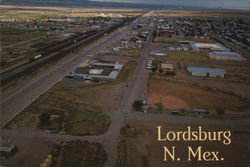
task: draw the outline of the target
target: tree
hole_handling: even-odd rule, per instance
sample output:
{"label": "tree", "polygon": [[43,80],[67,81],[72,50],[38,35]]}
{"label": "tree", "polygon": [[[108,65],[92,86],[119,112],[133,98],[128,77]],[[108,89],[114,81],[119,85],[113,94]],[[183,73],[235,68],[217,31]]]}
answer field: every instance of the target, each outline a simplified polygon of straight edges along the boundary
{"label": "tree", "polygon": [[133,106],[135,109],[139,111],[140,110],[142,110],[143,103],[141,102],[143,101],[137,100],[135,102],[134,100]]}
{"label": "tree", "polygon": [[50,120],[50,115],[47,113],[42,113],[39,117],[40,120],[39,125],[42,126],[48,125]]}

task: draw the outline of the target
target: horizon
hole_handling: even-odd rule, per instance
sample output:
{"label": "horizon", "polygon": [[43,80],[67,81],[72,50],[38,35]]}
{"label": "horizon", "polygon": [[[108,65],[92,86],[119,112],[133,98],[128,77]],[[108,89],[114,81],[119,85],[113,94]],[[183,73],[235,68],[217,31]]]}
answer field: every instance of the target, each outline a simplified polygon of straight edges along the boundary
{"label": "horizon", "polygon": [[18,3],[16,4],[23,3],[31,3],[31,2],[43,4],[45,5],[49,3],[57,3],[69,5],[73,5],[81,3],[85,5],[96,6],[100,5],[101,6],[116,6],[116,7],[120,5],[123,7],[129,7],[150,8],[148,7],[157,8],[172,8],[201,9],[223,9],[244,10],[249,10],[250,8],[250,0],[156,0],[152,2],[151,0],[20,0],[22,1],[16,0],[0,0],[1,4],[10,3]]}
{"label": "horizon", "polygon": [[249,9],[249,0],[156,0],[152,2],[151,0],[90,0],[88,1],[95,2],[113,2],[126,3],[130,3],[149,4],[155,5],[174,6],[186,7],[203,8],[212,8],[216,9],[220,8],[227,9]]}

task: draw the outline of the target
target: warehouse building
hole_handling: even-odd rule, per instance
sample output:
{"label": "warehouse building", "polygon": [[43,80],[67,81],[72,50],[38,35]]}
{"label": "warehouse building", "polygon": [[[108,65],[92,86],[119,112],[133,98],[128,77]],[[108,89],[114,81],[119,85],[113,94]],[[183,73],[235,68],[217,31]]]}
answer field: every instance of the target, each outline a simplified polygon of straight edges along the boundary
{"label": "warehouse building", "polygon": [[77,67],[74,72],[67,75],[68,77],[72,77],[76,79],[84,79],[89,80],[96,79],[100,79],[115,80],[123,67],[123,64],[119,64],[118,62],[107,63],[103,62],[94,61],[87,64],[82,64],[86,66]]}
{"label": "warehouse building", "polygon": [[150,55],[157,56],[167,56],[167,52],[159,50],[154,50],[150,52]]}
{"label": "warehouse building", "polygon": [[229,60],[238,61],[242,61],[243,59],[243,58],[240,54],[236,52],[224,51],[214,51],[209,53],[209,58],[213,60]]}
{"label": "warehouse building", "polygon": [[189,75],[193,76],[206,77],[217,77],[224,78],[226,73],[225,70],[221,69],[208,68],[194,67],[187,67],[187,71]]}
{"label": "warehouse building", "polygon": [[191,42],[190,45],[194,51],[221,51],[228,50],[228,49],[224,47],[224,46],[219,43],[201,43]]}

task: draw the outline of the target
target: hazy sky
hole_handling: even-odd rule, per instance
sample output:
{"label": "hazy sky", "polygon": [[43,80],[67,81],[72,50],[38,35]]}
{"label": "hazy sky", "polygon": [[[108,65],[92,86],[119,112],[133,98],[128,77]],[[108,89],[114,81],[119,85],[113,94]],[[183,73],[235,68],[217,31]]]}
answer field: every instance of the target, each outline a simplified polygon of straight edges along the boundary
{"label": "hazy sky", "polygon": [[248,9],[249,5],[249,0],[90,0],[90,1],[109,2],[120,2],[139,3],[155,4],[174,5],[191,6],[198,7],[203,7],[216,8],[220,7],[224,8],[237,9]]}

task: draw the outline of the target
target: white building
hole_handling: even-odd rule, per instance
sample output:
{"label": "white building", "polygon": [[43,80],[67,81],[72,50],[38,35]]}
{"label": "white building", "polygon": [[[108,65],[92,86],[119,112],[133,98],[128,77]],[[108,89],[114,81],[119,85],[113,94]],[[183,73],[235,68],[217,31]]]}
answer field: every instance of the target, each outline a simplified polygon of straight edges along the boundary
{"label": "white building", "polygon": [[243,59],[243,58],[240,54],[236,52],[224,51],[214,51],[209,53],[209,58],[215,60],[229,60],[238,61],[242,61]]}
{"label": "white building", "polygon": [[187,67],[187,71],[189,75],[193,76],[206,77],[217,77],[224,78],[225,74],[226,74],[225,70],[221,69],[208,68],[194,67]]}
{"label": "white building", "polygon": [[190,45],[194,51],[199,51],[203,50],[208,49],[212,51],[218,51],[229,50],[225,48],[222,44],[218,43],[199,43],[191,42]]}

